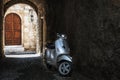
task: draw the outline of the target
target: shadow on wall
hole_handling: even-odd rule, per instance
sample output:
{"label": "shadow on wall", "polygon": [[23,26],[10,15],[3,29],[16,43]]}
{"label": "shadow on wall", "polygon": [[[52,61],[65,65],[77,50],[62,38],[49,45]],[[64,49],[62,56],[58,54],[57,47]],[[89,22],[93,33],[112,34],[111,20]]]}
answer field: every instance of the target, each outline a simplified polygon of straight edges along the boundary
{"label": "shadow on wall", "polygon": [[[119,8],[116,6],[112,5],[112,2],[107,0],[102,1],[100,0],[97,1],[93,0],[77,0],[71,1],[67,0],[65,1],[61,0],[58,4],[55,0],[52,0],[50,3],[48,0],[47,5],[48,3],[47,10],[47,24],[49,29],[47,30],[51,33],[53,31],[57,32],[58,31],[62,32],[67,33],[71,50],[73,56],[74,64],[75,69],[82,74],[83,74],[92,78],[99,80],[105,79],[108,80],[120,79],[119,75],[118,77],[120,71],[119,67],[120,61],[119,52],[120,54],[120,47],[119,42],[120,44],[119,29],[119,22],[120,18],[119,14]],[[60,7],[61,4],[64,7]],[[54,21],[55,19],[55,23]],[[60,31],[59,29],[60,27]]]}
{"label": "shadow on wall", "polygon": [[1,15],[0,22],[0,37],[1,35],[0,40],[0,52],[1,50],[0,55],[0,59],[2,59],[4,57],[3,52],[3,42],[2,44],[3,40],[3,39],[2,35],[3,37],[2,30],[3,20],[2,16],[3,16],[2,12],[3,14],[3,0],[0,0],[0,17]]}

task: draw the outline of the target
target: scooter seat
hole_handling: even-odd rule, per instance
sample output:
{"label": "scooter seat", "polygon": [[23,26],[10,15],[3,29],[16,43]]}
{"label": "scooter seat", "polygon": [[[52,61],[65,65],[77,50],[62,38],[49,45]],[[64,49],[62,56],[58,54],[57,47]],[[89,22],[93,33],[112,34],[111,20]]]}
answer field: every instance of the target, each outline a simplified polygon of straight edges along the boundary
{"label": "scooter seat", "polygon": [[52,43],[48,43],[47,42],[46,47],[50,49],[55,49],[55,45]]}

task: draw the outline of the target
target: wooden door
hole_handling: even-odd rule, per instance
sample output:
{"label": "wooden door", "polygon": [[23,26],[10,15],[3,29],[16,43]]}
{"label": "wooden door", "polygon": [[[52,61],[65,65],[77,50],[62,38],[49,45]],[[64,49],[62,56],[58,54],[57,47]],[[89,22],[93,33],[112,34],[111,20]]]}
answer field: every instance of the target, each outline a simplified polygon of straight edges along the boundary
{"label": "wooden door", "polygon": [[5,18],[5,45],[21,45],[21,21],[20,17],[16,14],[15,13],[12,13],[8,14]]}

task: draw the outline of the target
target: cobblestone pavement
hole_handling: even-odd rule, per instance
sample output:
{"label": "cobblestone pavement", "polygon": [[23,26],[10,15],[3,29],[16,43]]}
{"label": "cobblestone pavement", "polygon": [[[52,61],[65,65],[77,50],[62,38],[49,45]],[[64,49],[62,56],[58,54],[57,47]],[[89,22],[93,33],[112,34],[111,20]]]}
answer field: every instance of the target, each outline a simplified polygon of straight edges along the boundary
{"label": "cobblestone pavement", "polygon": [[70,77],[63,77],[59,76],[57,72],[55,71],[51,71],[47,69],[43,63],[42,58],[40,57],[35,57],[33,58],[6,58],[1,61],[0,62],[0,80],[91,80],[89,79],[88,79],[82,76],[78,75],[77,75]]}

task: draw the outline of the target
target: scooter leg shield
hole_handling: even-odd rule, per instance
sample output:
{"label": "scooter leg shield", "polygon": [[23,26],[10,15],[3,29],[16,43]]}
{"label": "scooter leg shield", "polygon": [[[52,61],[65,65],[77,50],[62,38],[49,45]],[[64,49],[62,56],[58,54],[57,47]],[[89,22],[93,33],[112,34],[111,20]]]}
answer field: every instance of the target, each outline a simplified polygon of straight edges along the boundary
{"label": "scooter leg shield", "polygon": [[68,55],[61,55],[63,56],[59,56],[57,60],[57,62],[63,61],[67,61],[72,62],[72,57]]}

